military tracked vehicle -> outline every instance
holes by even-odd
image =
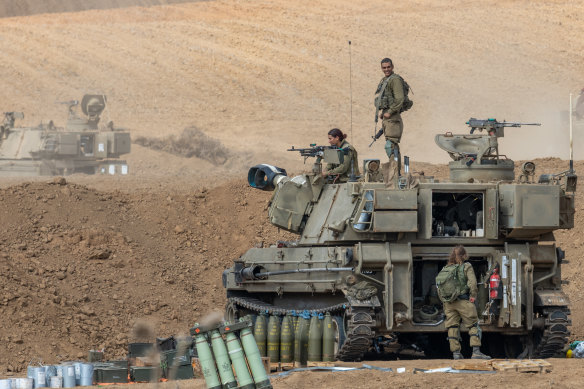
[[[111,121],[105,126],[99,126],[100,117],[106,107],[106,97],[102,95],[84,95],[80,102],[76,100],[65,102],[69,108],[68,119],[65,128],[56,127],[52,121],[35,127],[15,127],[16,119],[24,119],[23,112],[4,112],[4,120],[0,128],[0,175],[7,176],[66,175],[76,173],[93,174],[97,173],[118,174],[126,174],[128,170],[127,163],[119,158],[130,151],[131,144],[129,131],[114,127]],[[83,115],[78,114],[79,105]]]
[[[571,164],[568,171],[536,177],[534,162],[525,162],[516,178],[514,162],[499,152],[498,142],[507,127],[519,127],[521,123],[470,119],[470,134],[438,134],[435,139],[437,145],[451,156],[449,180],[407,174],[392,182],[371,182],[367,179],[337,184],[321,177],[321,162],[339,162],[343,152],[324,146],[297,150],[317,158],[312,172],[290,178],[282,168],[264,164],[251,168],[247,179],[253,188],[274,191],[268,213],[272,225],[299,235],[298,240],[250,250],[234,261],[234,265],[222,274],[227,296],[226,317],[231,320],[236,317],[264,312],[275,316],[307,310],[313,313],[329,312],[334,316],[336,355],[341,360],[361,359],[368,351],[411,352],[432,357],[449,355],[442,305],[437,297],[436,276],[445,264],[454,245],[463,244],[466,248],[479,283],[479,292],[476,304],[481,326],[484,351],[495,357],[550,357],[561,351],[567,343],[571,323],[568,297],[562,290],[561,264],[565,261],[564,251],[555,244],[554,231],[574,227],[574,196],[577,180]]]

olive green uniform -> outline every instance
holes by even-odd
[[[360,174],[358,166],[358,155],[356,149],[345,140],[344,139],[339,148],[343,150],[344,154],[343,163],[339,164],[327,164],[326,171],[329,176],[338,176],[334,182],[347,182],[351,173],[351,167],[353,167],[353,173],[356,177]]]
[[[399,144],[403,131],[403,122],[400,114],[405,100],[405,94],[403,82],[400,76],[393,72],[390,76],[382,78],[377,88],[377,93],[380,98],[378,107],[382,114],[389,113],[390,118],[383,118],[382,127],[386,140],[385,150],[389,158],[396,158],[398,165],[398,172],[401,172],[401,156],[399,148]],[[385,91],[382,91],[386,79]]]
[[[479,322],[475,305],[466,298],[460,298],[450,303],[444,302],[444,313],[446,317],[445,325],[448,330],[448,338],[451,352],[459,352],[461,348],[459,328],[461,320],[463,325],[469,329],[470,341],[470,346],[481,346]],[[476,277],[471,264],[467,262],[464,265],[464,274],[467,280],[466,284],[467,288],[465,293],[468,297],[476,299],[478,291]],[[449,266],[457,266],[455,265],[446,265]]]

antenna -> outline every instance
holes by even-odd
[[[572,174],[573,170],[573,110],[572,93],[570,93],[569,98],[570,109],[569,110],[569,124],[570,144],[570,171]]]
[[[352,134],[352,63],[351,46],[351,42],[349,39],[348,43],[349,47],[349,59],[350,63],[349,70],[350,92],[350,127],[351,141],[353,141]]]

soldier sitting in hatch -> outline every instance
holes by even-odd
[[[328,164],[322,174],[323,177],[331,177],[334,183],[338,183],[347,182],[352,173],[355,177],[359,175],[358,162],[358,155],[356,149],[346,141],[346,134],[343,134],[341,130],[335,127],[328,132],[328,138],[329,144],[343,150],[344,154],[343,163],[339,164]]]

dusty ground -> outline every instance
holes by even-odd
[[[223,307],[224,299],[219,276],[231,260],[253,245],[289,238],[266,222],[268,194],[247,188],[244,178],[249,165],[267,161],[297,172],[305,167],[285,148],[324,142],[327,129],[337,125],[350,135],[362,158],[383,155],[381,141],[370,149],[366,148],[373,130],[372,93],[380,77],[379,58],[388,55],[414,90],[415,107],[405,115],[406,127],[402,150],[416,161],[446,162],[445,155],[433,145],[434,132],[462,130],[469,116],[542,122],[542,128],[509,129],[500,149],[515,159],[549,156],[558,157],[538,160],[538,173],[563,171],[567,166],[567,134],[560,117],[569,95],[584,86],[583,4],[576,1],[408,1],[395,4],[379,0],[362,3],[338,0],[296,1],[217,1],[46,14],[46,2],[25,1],[31,16],[0,19],[0,65],[2,69],[1,110],[25,112],[25,126],[53,119],[59,125],[65,121],[66,107],[54,102],[79,98],[86,92],[106,93],[109,103],[105,119],[132,130],[132,134],[156,138],[178,135],[193,125],[231,150],[225,164],[181,157],[135,145],[127,158],[132,173],[126,177],[92,177],[77,174],[60,183],[47,179],[0,178],[0,375],[17,374],[36,356],[49,363],[83,357],[89,348],[104,347],[109,358],[123,357],[135,323],[149,322],[160,337],[184,332],[207,311]],[[579,361],[556,360],[551,375],[507,374],[494,376],[436,376],[402,375],[365,371],[341,373],[300,373],[275,380],[275,387],[337,386],[351,382],[351,387],[385,387],[390,380],[399,387],[466,387],[469,381],[479,386],[577,387],[584,372]],[[571,262],[563,268],[573,309],[573,339],[584,339],[583,276],[578,256],[584,245],[584,198],[577,196],[577,227],[556,235]],[[424,367],[440,365],[439,361],[378,362],[382,366]],[[417,162],[413,169],[440,176],[446,168]],[[64,11],[80,11],[73,0],[60,2]],[[349,38],[352,42],[352,89],[349,84]],[[111,5],[150,5],[155,2],[135,0]],[[584,143],[580,130],[575,131],[575,146]],[[584,171],[584,163],[576,161],[576,172]],[[576,159],[583,159],[582,147],[576,150]],[[181,385],[203,387],[202,381]],[[352,90],[352,132],[349,94]]]

